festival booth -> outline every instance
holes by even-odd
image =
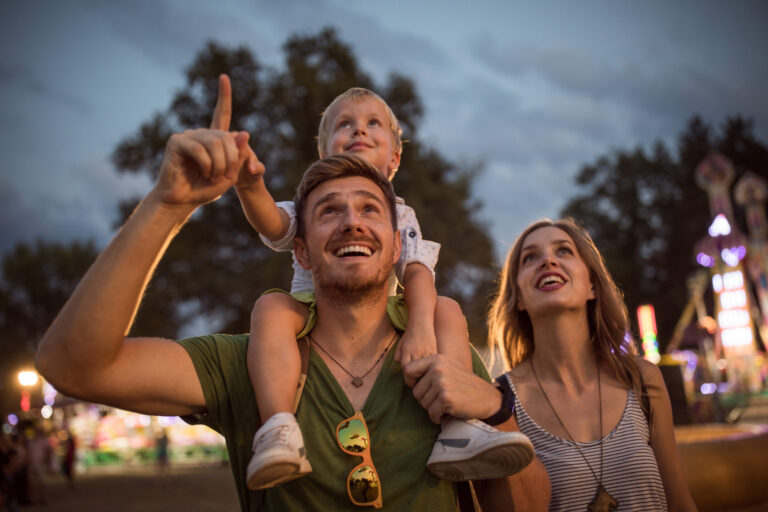
[[[71,434],[76,440],[76,472],[103,472],[150,468],[157,464],[158,442],[163,437],[169,465],[176,467],[226,464],[228,460],[224,438],[207,427],[190,425],[177,417],[149,416],[130,412],[111,407],[83,402],[57,393],[49,384],[43,382],[42,389],[45,406],[30,410],[27,418],[36,417],[43,430],[52,434],[53,444],[62,445]],[[51,413],[47,413],[43,408],[50,408]]]

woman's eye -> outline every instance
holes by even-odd
[[[378,126],[381,124],[379,120],[377,119],[371,119],[368,124],[371,126]]]
[[[532,253],[527,253],[529,254],[524,254],[521,259],[522,264],[523,263],[526,263],[531,261],[534,259],[535,255]]]
[[[567,255],[573,254],[572,248],[563,246],[559,248],[559,252],[562,254],[569,254]]]

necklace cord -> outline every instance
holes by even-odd
[[[552,410],[563,429],[566,433],[571,441],[577,449],[584,460],[588,468],[595,478],[600,486],[602,486],[603,468],[603,428],[602,405],[601,385],[599,364],[597,368],[598,390],[599,410],[600,432],[599,444],[600,448],[600,477],[598,477],[581,448],[569,431],[560,417],[546,392],[543,387],[535,369],[532,358],[530,363],[533,374],[540,389],[546,401]]]
[[[316,346],[324,353],[340,368],[351,377],[353,378],[353,383],[355,382],[362,381],[378,364],[389,351],[397,337],[397,331],[395,331],[391,339],[381,354],[377,358],[373,364],[364,374],[357,376],[353,374],[348,370],[321,345],[312,337],[311,332],[308,336],[311,342]]]

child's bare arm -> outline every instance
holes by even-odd
[[[287,213],[277,205],[269,192],[263,179],[265,168],[253,152],[246,165],[240,170],[235,186],[237,194],[247,219],[257,232],[271,241],[275,241],[284,237],[289,229],[290,219]]]
[[[408,325],[394,357],[404,365],[411,361],[429,355],[437,353],[437,342],[435,334],[435,310],[437,302],[437,295],[431,271],[421,264],[416,262],[407,264],[404,274],[403,284],[405,301],[408,308]]]

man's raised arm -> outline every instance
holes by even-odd
[[[157,182],[85,275],[40,342],[36,358],[36,365],[41,374],[62,392],[80,398],[149,414],[176,415],[199,411],[205,407],[203,394],[190,358],[179,344],[156,338],[126,338],[146,287],[156,266],[173,238],[197,207],[217,199],[233,185],[240,169],[252,153],[247,145],[248,134],[228,132],[231,115],[231,88],[228,77],[221,75],[219,82],[219,94],[211,128],[194,130],[174,135],[168,141]]]

